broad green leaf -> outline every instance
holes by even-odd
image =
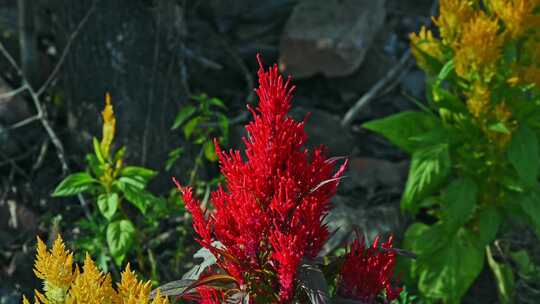
[[[88,167],[93,175],[94,176],[102,176],[104,169],[103,171],[104,164],[100,163],[96,155],[92,154],[87,154],[85,157],[87,164]]]
[[[157,172],[143,167],[131,166],[125,166],[121,171],[121,176],[134,178],[140,180],[142,179],[146,183],[151,179],[157,175]]]
[[[124,195],[125,199],[141,211],[142,214],[145,214],[148,208],[152,202],[156,199],[153,195],[143,189],[139,187],[135,184],[130,182],[128,183],[124,182],[129,178],[121,178],[114,184]]]
[[[117,265],[121,265],[121,264],[125,257],[127,252],[129,251],[133,243],[133,239],[135,235],[135,228],[131,221],[127,220],[117,220],[119,221],[112,222],[107,226],[106,237],[108,246],[111,254]]]
[[[486,253],[488,264],[491,270],[494,275],[497,285],[498,296],[500,303],[504,304],[508,304],[513,303],[514,288],[515,288],[514,276],[510,265],[498,263],[493,257],[489,246],[486,246]]]
[[[462,137],[462,133],[456,136],[456,132],[450,129],[440,128],[437,127],[432,130],[417,136],[411,136],[410,139],[411,142],[415,143],[416,150],[427,147],[446,142],[450,145],[457,143],[463,140]]]
[[[407,181],[401,203],[402,208],[416,213],[420,201],[438,189],[446,180],[450,172],[451,166],[448,144],[440,144],[429,147],[420,149],[413,154],[411,164]]]
[[[502,216],[497,207],[492,205],[484,206],[478,213],[479,220],[479,234],[480,238],[484,245],[490,244],[496,237],[500,226],[502,221]]]
[[[539,154],[538,141],[535,133],[522,124],[512,136],[508,149],[508,158],[510,162],[516,170],[521,180],[530,186],[534,185],[537,180],[539,161]]]
[[[79,172],[68,176],[57,186],[52,195],[54,197],[59,197],[72,196],[86,191],[95,183],[99,182],[86,172]]]
[[[408,228],[405,234],[403,243],[404,249],[414,252],[416,254],[420,254],[425,253],[429,251],[434,251],[438,249],[445,242],[441,238],[437,238],[436,232],[437,231],[433,232],[433,228],[425,224],[419,222],[415,222]],[[407,259],[407,263],[405,263],[410,265],[410,274],[412,278],[416,278],[419,275],[418,270],[418,264],[417,260]]]
[[[420,268],[421,272],[418,285],[422,294],[431,299],[439,299],[448,304],[457,304],[478,276],[483,268],[484,264],[484,251],[479,241],[472,233],[462,228],[456,235],[452,237],[444,247],[433,253],[428,256],[422,256]]]
[[[448,243],[450,237],[447,231],[444,226],[442,222],[437,222],[437,223],[428,227],[428,229],[420,230],[422,233],[416,237],[415,245],[412,250],[414,253],[420,256],[419,261],[424,257],[429,257],[443,247]]]
[[[142,177],[138,176],[126,177],[128,176],[121,176],[117,181],[120,188],[123,189],[123,185],[128,185],[132,186],[137,189],[143,190],[146,186],[146,182]]]
[[[207,159],[208,160],[212,162],[216,161],[218,159],[213,142],[211,141],[206,141],[203,147],[204,151],[204,154]]]
[[[191,106],[184,106],[178,113],[170,130],[174,130],[180,127],[189,117],[195,113],[196,109],[195,107]]]
[[[535,189],[526,195],[521,199],[521,206],[524,211],[528,216],[538,237],[540,238],[540,195],[539,190]]]
[[[109,220],[111,220],[116,212],[118,207],[119,201],[119,199],[118,194],[114,193],[103,193],[98,196],[98,200],[97,201],[98,207],[102,215]]]
[[[363,127],[384,136],[391,142],[401,149],[411,154],[417,150],[417,144],[412,138],[441,127],[438,118],[433,115],[424,112],[410,111],[406,111],[384,118],[368,122],[362,125]]]
[[[195,129],[201,121],[201,117],[194,117],[186,123],[183,129],[184,135],[187,138],[185,139],[189,139]]]
[[[444,221],[451,234],[454,232],[466,223],[471,217],[476,205],[476,199],[478,188],[474,181],[469,178],[460,178],[451,183],[448,188],[444,199],[443,214]]]

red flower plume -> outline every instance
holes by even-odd
[[[398,297],[402,289],[390,285],[392,280],[396,254],[392,249],[392,236],[378,248],[379,237],[376,238],[371,247],[366,248],[364,237],[357,234],[357,238],[353,242],[349,251],[341,268],[338,293],[345,298],[359,300],[365,303],[371,303],[382,291],[386,290],[386,297],[388,301],[393,300]]]
[[[226,188],[220,187],[211,195],[212,212],[206,220],[198,201],[193,198],[191,189],[179,186],[188,210],[192,213],[195,231],[200,237],[199,242],[218,256],[218,265],[247,289],[251,299],[261,298],[271,302],[289,302],[293,297],[296,271],[303,258],[313,258],[318,254],[328,237],[328,229],[322,222],[331,207],[330,199],[335,193],[339,180],[345,169],[347,161],[335,171],[336,159],[326,159],[324,146],[311,152],[303,147],[307,137],[304,128],[304,121],[298,122],[287,115],[291,105],[293,88],[289,77],[285,82],[276,65],[265,71],[259,54],[259,87],[255,90],[260,100],[256,109],[248,108],[254,119],[245,127],[249,135],[243,139],[245,146],[244,154],[237,150],[223,152],[216,143],[216,150],[219,157],[221,172],[225,176]],[[214,240],[224,245],[219,249],[211,247]]]

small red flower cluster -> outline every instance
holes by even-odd
[[[221,169],[227,184],[226,190],[220,186],[211,196],[213,211],[207,218],[191,188],[178,186],[182,193],[186,208],[192,213],[194,229],[199,236],[198,242],[213,253],[218,259],[218,266],[235,279],[250,294],[251,302],[284,303],[292,301],[294,294],[294,282],[297,270],[302,260],[316,257],[330,234],[323,221],[331,208],[330,198],[334,195],[340,179],[347,165],[347,160],[336,170],[337,158],[326,158],[323,146],[310,151],[303,147],[307,138],[304,128],[305,121],[299,122],[288,116],[294,86],[290,85],[290,76],[285,82],[275,65],[265,72],[259,55],[257,57],[260,67],[258,72],[259,87],[256,91],[260,101],[256,109],[248,108],[254,118],[246,127],[249,136],[243,138],[246,148],[243,154],[237,150],[223,152],[215,142]],[[359,271],[354,275],[361,276],[365,273],[384,284],[388,283],[388,273],[384,272],[377,277],[370,272],[374,266],[368,266],[367,272],[363,270],[365,266],[353,266]],[[345,271],[342,281],[353,284],[359,281],[351,279],[354,273]],[[354,249],[351,253],[350,264],[357,260]],[[217,240],[223,245],[217,248],[211,244]]]
[[[388,241],[381,244],[381,248],[378,248],[379,238],[378,236],[370,247],[366,248],[364,238],[357,233],[357,237],[353,242],[349,251],[341,268],[338,293],[345,298],[359,300],[365,303],[372,303],[377,295],[379,295],[384,289],[386,292],[386,299],[389,301],[396,299],[403,289],[392,286],[390,281],[393,275],[396,254],[392,249],[392,244],[393,238],[391,235]]]

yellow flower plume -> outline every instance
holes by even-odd
[[[540,17],[538,14],[534,14],[534,9],[540,5],[540,1],[536,0],[492,0],[490,3],[495,14],[504,22],[505,32],[509,34],[510,37],[514,39],[519,37],[527,31],[527,30],[539,25]]]
[[[489,88],[484,85],[480,82],[476,81],[473,86],[472,92],[468,94],[468,98],[466,104],[469,111],[473,117],[478,118],[484,113],[485,113],[490,103],[491,94],[490,93]]]
[[[102,113],[103,123],[102,135],[102,139],[100,145],[101,151],[105,158],[109,155],[110,147],[114,139],[116,123],[116,119],[114,115],[113,108],[111,101],[111,97],[108,92],[105,99],[106,103],[105,107]]]
[[[86,255],[82,271],[75,265],[75,271],[72,266],[73,255],[66,250],[62,238],[59,236],[54,243],[53,247],[50,251],[38,236],[37,241],[37,248],[34,274],[44,282],[44,294],[36,290],[34,294],[34,304],[169,304],[168,298],[160,296],[159,290],[154,298],[150,300],[151,286],[150,282],[142,282],[138,280],[128,265],[122,275],[121,281],[117,286],[117,291],[112,286],[112,280],[110,275],[100,272],[88,254]],[[30,304],[29,300],[23,296],[22,304]]]
[[[69,287],[75,278],[76,274],[73,270],[73,254],[67,251],[65,248],[62,238],[58,236],[53,245],[52,250],[48,251],[44,242],[38,237],[37,240],[37,248],[36,259],[34,267],[34,272],[36,276],[44,282],[45,297],[49,299],[53,303],[60,303],[65,299],[67,291]],[[41,297],[38,293],[37,297]]]
[[[418,34],[412,32],[409,37],[411,41],[411,51],[416,59],[418,66],[427,72],[434,73],[438,71],[432,71],[428,62],[426,55],[428,55],[440,61],[444,60],[443,59],[443,54],[441,48],[441,44],[438,39],[434,38],[433,33],[424,26],[423,26]]]
[[[482,12],[478,12],[475,17],[465,24],[461,39],[456,46],[455,59],[455,68],[457,75],[470,80],[471,72],[476,73],[485,81],[489,81],[494,74],[497,60],[501,57],[501,51],[502,39],[498,34],[499,28],[498,21]]]
[[[449,46],[453,46],[458,40],[462,31],[462,25],[467,22],[474,16],[474,8],[472,7],[473,1],[467,0],[442,0],[440,2],[439,17],[433,19],[434,23],[438,26],[443,43]]]
[[[100,272],[88,254],[87,254],[84,261],[83,271],[74,281],[70,288],[68,297],[65,303],[68,304],[113,304],[116,296],[116,293],[112,287],[110,275],[106,275]]]

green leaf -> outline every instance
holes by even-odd
[[[111,220],[116,212],[118,207],[119,202],[119,198],[117,193],[103,193],[98,196],[98,200],[97,201],[98,207],[102,215],[109,220]]]
[[[102,176],[103,174],[103,170],[104,164],[100,163],[96,155],[92,154],[87,154],[85,157],[87,164],[88,167],[93,175],[94,176]]]
[[[226,108],[226,107],[222,100],[218,98],[213,97],[215,98],[211,98],[207,101],[212,105],[217,106],[222,108]]]
[[[447,240],[446,234],[441,224],[437,224],[432,227],[420,222],[416,222],[410,225],[405,234],[403,245],[404,249],[408,250],[420,256],[428,256],[439,249],[444,246]],[[405,261],[400,260],[400,262],[404,263],[404,266],[409,268],[410,279],[416,279],[419,275],[419,260],[406,259]]]
[[[486,253],[488,264],[494,275],[497,285],[498,296],[500,303],[504,304],[508,304],[513,303],[513,297],[515,285],[514,277],[511,266],[506,264],[501,264],[496,261],[493,257],[489,246],[486,246]]]
[[[95,183],[99,182],[86,172],[80,172],[68,176],[57,186],[52,195],[54,197],[59,197],[72,196],[86,191]]]
[[[183,129],[184,135],[187,138],[185,139],[189,139],[192,134],[197,126],[201,121],[202,118],[200,117],[195,117],[186,123]]]
[[[488,130],[504,134],[508,134],[512,133],[510,131],[503,122],[497,122],[488,126]]]
[[[420,291],[427,297],[433,299],[439,299],[448,304],[457,304],[478,276],[483,268],[485,255],[483,249],[479,244],[479,240],[471,233],[465,229],[461,229],[456,235],[452,237],[444,247],[433,253],[428,256],[421,256],[420,275],[418,286]]]
[[[219,125],[224,139],[228,138],[229,134],[229,120],[227,116],[221,113],[218,113],[218,119]]]
[[[517,44],[514,42],[510,42],[512,43],[505,43],[503,47],[503,56],[504,60],[508,63],[511,63],[515,62],[518,57],[519,52]]]
[[[540,239],[540,195],[539,190],[535,189],[531,191],[521,199],[521,204],[522,208],[527,215],[530,220],[537,235]]]
[[[166,167],[165,165],[166,171],[169,171],[176,162],[180,156],[181,156],[184,151],[183,148],[179,147],[180,148],[173,149],[173,150],[169,152],[168,156],[169,156],[166,162]]]
[[[157,175],[157,172],[143,167],[131,166],[125,166],[121,171],[121,176],[126,177],[130,177],[139,180],[143,180],[145,184],[151,179]]]
[[[136,181],[129,178],[123,177],[114,183],[124,195],[127,201],[140,210],[142,214],[145,214],[148,208],[155,198],[152,194],[144,190],[144,187],[140,187],[141,185],[136,183]]]
[[[447,144],[440,144],[418,150],[413,154],[409,174],[402,199],[401,205],[404,210],[409,210],[416,213],[420,201],[425,198],[439,188],[446,180],[450,172],[451,167],[449,151]]]
[[[467,222],[471,217],[476,205],[476,199],[478,188],[474,181],[469,178],[460,178],[451,183],[448,188],[444,199],[445,203],[443,207],[443,217],[449,231],[453,233]]]
[[[528,185],[531,186],[535,184],[537,180],[539,161],[539,154],[538,141],[535,133],[522,124],[513,135],[508,148],[508,158],[510,162],[516,170],[521,180]]]
[[[97,138],[95,137],[93,137],[93,146],[95,155],[101,164],[105,164],[105,160],[102,154],[101,147],[101,146]]]
[[[207,159],[212,162],[216,161],[218,159],[213,142],[211,141],[206,141],[203,147],[204,151],[204,154]]]
[[[119,221],[112,222],[107,226],[106,237],[108,246],[111,254],[117,265],[121,265],[121,264],[125,257],[127,252],[131,249],[133,243],[133,239],[135,235],[135,228],[131,221],[127,220],[117,220]]]
[[[500,226],[502,222],[502,215],[498,210],[496,206],[490,205],[483,207],[479,212],[479,235],[481,240],[484,245],[490,244],[496,237]]]
[[[114,156],[114,161],[116,164],[116,162],[124,157],[126,151],[126,147],[124,146],[122,147],[116,151],[116,152]]]
[[[178,113],[170,130],[174,130],[180,127],[189,117],[195,113],[196,109],[195,107],[191,106],[186,106],[181,109]]]
[[[119,182],[118,185],[129,185],[137,189],[143,190],[146,186],[146,182],[142,177],[138,176],[126,177],[128,176],[121,176],[117,181]]]
[[[454,62],[453,60],[449,60],[442,68],[439,73],[437,77],[437,80],[440,82],[446,79],[450,73],[454,70],[455,67]]]
[[[517,265],[518,270],[520,274],[528,278],[529,278],[536,273],[537,273],[535,264],[534,264],[526,250],[519,250],[517,251],[509,253],[512,259]]]
[[[380,134],[387,138],[391,142],[401,149],[409,153],[413,153],[417,148],[417,143],[411,139],[411,138],[441,127],[438,118],[430,114],[424,112],[410,111],[406,111],[385,118],[368,122],[362,125],[364,128]]]
[[[456,113],[467,113],[468,111],[465,104],[463,102],[459,97],[448,90],[444,89],[438,84],[428,84],[429,92],[431,92],[432,96],[431,95],[432,105],[439,109],[444,108]]]

